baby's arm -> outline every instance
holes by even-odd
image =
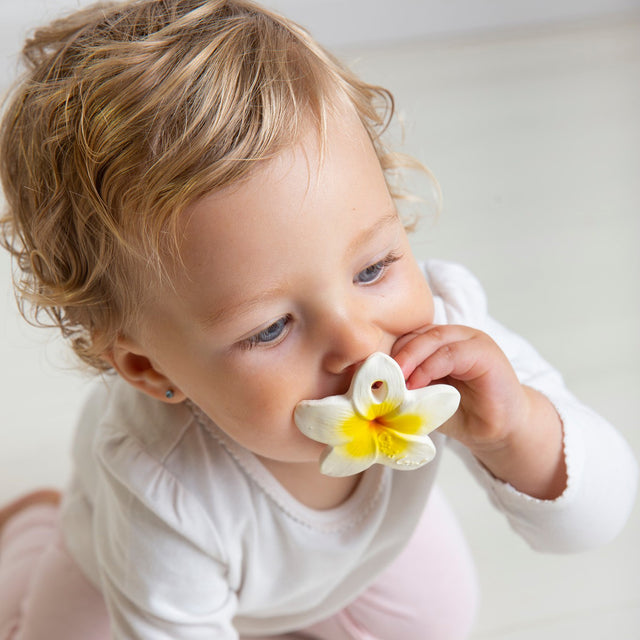
[[[561,375],[541,357],[527,341],[503,327],[489,316],[484,292],[476,278],[461,266],[432,259],[425,266],[425,272],[436,303],[436,318],[447,326],[426,327],[400,339],[392,349],[411,385],[429,383],[429,378],[440,376],[460,389],[462,398],[460,414],[441,428],[451,436],[451,446],[487,493],[492,503],[504,513],[513,529],[535,549],[548,552],[573,552],[596,547],[610,541],[621,531],[633,507],[638,476],[638,466],[629,445],[607,421],[579,401],[566,387]],[[524,415],[526,420],[510,422],[510,416]],[[509,434],[500,448],[500,432]],[[549,499],[537,499],[534,495],[548,495]],[[492,414],[496,423],[486,422]],[[487,390],[497,395],[487,398]]]
[[[237,604],[235,595],[227,583],[224,566],[180,533],[180,527],[171,522],[163,521],[142,502],[114,483],[109,490],[101,492],[95,512],[96,548],[100,570],[101,589],[110,614],[113,640],[201,640],[214,638],[222,640],[237,640],[238,635],[231,623]],[[192,518],[197,518],[200,513],[184,513],[183,526],[189,526]],[[182,497],[178,488],[175,493],[177,503]]]

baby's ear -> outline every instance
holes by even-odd
[[[121,377],[134,387],[152,397],[170,403],[178,403],[184,401],[186,397],[167,376],[157,369],[153,362],[133,340],[120,336],[111,350],[103,355],[104,359],[116,370]]]

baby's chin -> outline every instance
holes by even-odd
[[[254,451],[254,455],[261,459],[281,464],[306,464],[319,465],[319,460],[326,446],[321,443],[313,440],[299,431],[293,422],[292,427],[291,437],[287,439],[287,446],[277,450]]]

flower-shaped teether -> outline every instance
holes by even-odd
[[[442,424],[455,413],[461,397],[453,386],[441,384],[414,390],[407,390],[400,366],[391,357],[377,351],[367,359],[356,373],[346,394],[299,402],[293,416],[297,426],[309,438],[328,445],[321,457],[321,473],[331,476],[345,476],[359,473],[375,463],[380,463],[396,469],[415,469],[432,460],[437,452],[428,434]]]

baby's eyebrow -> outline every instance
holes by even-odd
[[[244,299],[234,303],[222,305],[215,311],[201,319],[201,324],[205,329],[210,328],[230,317],[236,316],[249,311],[253,308],[271,299],[284,295],[284,288],[279,285],[262,291],[252,298]]]
[[[369,242],[382,230],[386,227],[397,224],[399,220],[397,211],[394,209],[390,209],[372,225],[364,230],[357,236],[353,240],[349,245],[348,249],[351,254],[361,247]]]

